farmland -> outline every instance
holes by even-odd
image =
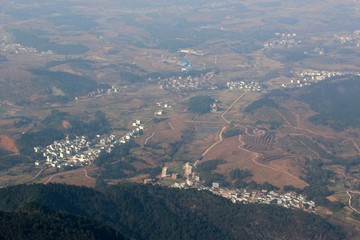
[[[270,184],[283,190],[290,185],[321,200],[326,210],[358,224],[349,205],[347,191],[358,191],[360,180],[359,175],[360,143],[358,83],[360,70],[357,59],[360,43],[357,12],[358,4],[352,1],[343,1],[347,7],[339,7],[338,1],[310,1],[271,2],[263,0],[238,2],[233,0],[219,2],[207,1],[170,1],[162,3],[144,0],[141,7],[128,1],[115,1],[105,0],[100,9],[96,0],[90,0],[85,5],[80,1],[31,1],[7,2],[0,17],[0,131],[0,187],[27,182],[49,183],[58,182],[92,187],[130,181],[141,182],[148,181],[166,185],[185,180],[182,167],[187,163],[195,168],[211,161],[221,159],[211,173],[221,178],[224,183],[234,183],[230,173],[235,169],[250,171],[250,175],[244,179],[244,183]],[[82,160],[86,150],[73,149],[85,147],[72,144],[76,138],[89,140],[89,148],[101,151],[87,164],[68,169],[57,162],[60,155],[75,156]],[[162,167],[168,167],[177,179],[161,179]],[[102,144],[99,140],[111,137],[119,142]],[[315,164],[316,173],[307,168],[311,164]],[[34,148],[49,152],[34,153]],[[49,167],[45,160],[54,164],[55,169]],[[320,198],[318,192],[330,194]],[[318,189],[321,184],[329,189]],[[339,209],[336,204],[347,206]],[[59,146],[53,151],[51,146]],[[326,178],[316,179],[316,175]]]

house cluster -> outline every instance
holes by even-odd
[[[202,184],[199,177],[192,173],[184,182],[179,183],[175,183],[170,187],[184,189],[195,188],[199,190],[209,191],[214,194],[228,199],[235,203],[242,203],[246,204],[250,203],[265,204],[272,204],[281,206],[286,208],[295,209],[301,209],[306,211],[310,211],[314,212],[316,205],[314,201],[308,200],[303,196],[294,192],[289,192],[282,194],[278,193],[274,191],[262,190],[260,191],[256,190],[250,191],[246,189],[237,189],[221,188],[219,183],[214,182],[211,187],[207,187]]]
[[[325,80],[332,77],[341,76],[347,75],[360,76],[360,72],[346,71],[347,72],[326,71],[311,70],[307,70],[302,72],[294,74],[296,75],[297,79],[291,79],[289,84],[282,84],[282,87],[287,88],[300,88],[305,86],[309,86],[314,83]]]
[[[325,54],[325,50],[326,49],[317,47],[312,50],[312,54],[314,54],[320,56],[324,55]]]
[[[289,48],[293,48],[301,44],[301,40],[297,40],[296,38],[297,34],[295,33],[275,33],[276,39],[274,40],[265,42],[264,47],[263,45],[263,50],[280,49]]]
[[[210,105],[211,111],[213,113],[215,113],[221,110],[221,107],[218,100],[214,100],[216,101]]]
[[[160,108],[157,112],[156,110],[155,116],[162,116],[164,113],[164,111],[172,109],[172,106],[170,104],[166,103],[165,103],[162,101],[156,103],[156,105]]]
[[[264,89],[263,88],[259,82],[253,81],[249,82],[239,81],[231,81],[226,83],[227,88],[231,90],[236,89],[242,89],[256,92],[260,92]]]
[[[259,191],[249,191],[245,189],[234,189],[220,188],[218,183],[213,183],[213,187],[204,189],[204,190],[208,190],[214,194],[218,195],[231,200],[234,203],[239,202],[244,203],[273,204],[278,205],[286,208],[297,209],[301,209],[310,211],[314,211],[316,206],[314,201],[308,200],[303,196],[294,192],[288,192],[284,194],[280,194],[274,191],[263,190]]]
[[[125,143],[127,139],[128,140],[129,140],[133,137],[134,137],[138,136],[144,129],[144,125],[141,122],[140,120],[136,120],[132,123],[132,127],[135,128],[126,134],[125,135],[125,139],[123,136],[120,140],[120,143]]]
[[[18,43],[13,42],[10,37],[5,34],[4,35],[0,42],[0,51],[11,54],[29,54],[45,55],[49,55],[53,54],[53,51],[50,50],[46,51],[42,51],[40,52],[36,49],[31,47],[27,47],[22,45]]]
[[[170,187],[183,189],[196,188],[194,189],[209,191],[216,195],[229,199],[234,203],[238,203],[237,202],[246,204],[250,203],[265,204],[273,204],[292,209],[300,209],[308,211],[314,211],[316,205],[314,201],[309,201],[303,196],[294,192],[289,192],[282,194],[278,193],[274,191],[262,190],[254,190],[250,191],[246,189],[237,189],[221,188],[219,183],[215,182],[212,183],[212,187],[206,187],[194,170],[194,166],[188,163],[183,166],[183,175],[186,181],[180,182],[176,182]],[[166,178],[178,179],[178,173],[169,173],[167,167],[163,167],[161,177]]]
[[[179,52],[178,53],[188,54],[199,55],[197,56],[202,56],[206,54],[206,52],[198,50],[190,49],[181,49],[177,51]]]
[[[334,37],[335,40],[339,42],[340,42],[341,45],[353,46],[360,47],[360,30],[356,30],[349,34],[339,35],[335,34]]]
[[[39,52],[34,48],[27,47],[20,45],[22,44],[15,43],[11,43],[3,41],[1,42],[0,43],[0,50],[3,52],[11,54],[24,54],[31,53],[36,54]]]
[[[66,139],[59,141],[55,141],[51,144],[45,147],[34,147],[34,153],[41,153],[45,161],[45,166],[48,167],[58,168],[60,169],[66,167],[79,167],[89,165],[103,152],[111,153],[115,146],[121,144],[125,144],[133,138],[135,138],[141,134],[144,128],[140,120],[136,120],[132,123],[133,129],[120,137],[113,135],[109,135],[103,136],[97,135],[95,139],[91,141],[85,136],[76,136],[71,140],[67,135]],[[43,165],[40,161],[36,161],[35,166]]]
[[[119,90],[118,86],[117,85],[113,85],[109,88],[100,88],[93,91],[88,94],[88,97],[94,97],[105,94],[117,93]]]
[[[45,148],[37,147],[33,148],[35,153],[41,152],[45,160],[45,166],[57,168],[70,167],[75,167],[88,165],[97,157],[98,157],[101,151],[100,149],[93,146],[94,144],[89,141],[85,136],[77,136],[73,139],[69,139],[67,136],[65,140],[58,141],[54,141],[51,145],[46,146]],[[40,161],[36,161],[34,165],[40,165]]]
[[[191,76],[183,77],[183,76],[164,78],[158,78],[156,81],[160,87],[162,89],[166,89],[171,90],[176,92],[193,91],[201,89],[216,89],[216,87],[211,84],[211,82],[215,77],[215,73],[213,72],[209,72],[205,74],[201,74],[200,76]],[[153,81],[153,78],[148,80]]]

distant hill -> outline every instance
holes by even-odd
[[[119,232],[129,239],[292,239],[345,239],[344,235],[341,229],[326,222],[316,215],[269,205],[252,205],[234,204],[227,200],[204,191],[171,189],[155,186],[149,186],[128,184],[109,187],[101,191],[80,187],[56,184],[47,185],[23,185],[5,188],[0,190],[0,210],[7,212],[0,214],[1,224],[15,234],[23,235],[24,227],[28,226],[26,233],[34,239],[72,239],[59,234],[57,238],[51,238],[53,231],[68,232],[79,230],[77,234],[88,234],[94,238],[77,238],[81,239],[110,239]],[[94,219],[110,226],[115,230],[95,225]],[[99,231],[108,234],[109,238],[95,238]],[[2,228],[0,238],[7,238],[9,232]],[[39,231],[50,238],[37,238]],[[45,219],[50,220],[43,224]],[[117,235],[118,240],[123,238]],[[10,223],[5,223],[7,218]],[[83,227],[85,231],[79,231]]]
[[[301,95],[300,99],[309,104],[312,110],[316,111],[318,114],[310,118],[310,121],[316,124],[326,125],[336,130],[341,131],[347,128],[360,128],[360,100],[359,95],[360,85],[360,76],[340,76],[340,77],[333,78],[338,81],[324,81],[316,85],[312,86],[308,93]]]

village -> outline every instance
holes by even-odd
[[[18,55],[19,54],[28,54],[45,55],[49,55],[53,54],[53,51],[49,50],[47,51],[43,51],[39,52],[36,48],[24,46],[18,43],[11,41],[10,37],[8,37],[5,33],[2,39],[1,38],[0,47],[0,51],[4,52],[5,53]]]
[[[183,174],[186,180],[182,182],[176,182],[170,186],[174,188],[187,189],[194,188],[199,190],[208,191],[214,194],[225,198],[230,200],[234,203],[241,203],[246,204],[250,203],[265,204],[272,204],[281,206],[286,208],[293,209],[300,209],[306,211],[315,212],[316,205],[314,201],[308,200],[303,195],[292,192],[288,192],[281,194],[275,191],[269,191],[265,189],[261,190],[237,189],[224,188],[220,186],[220,184],[216,182],[213,182],[211,187],[204,186],[204,182],[201,181],[200,177],[196,175],[194,169],[196,168],[189,163],[185,163],[183,167]],[[164,167],[161,174],[161,178],[164,179],[168,178],[174,180],[178,179],[178,173],[168,173],[168,168]],[[148,180],[143,183],[151,183],[152,181]]]
[[[299,88],[307,86],[311,86],[310,85],[330,78],[338,76],[352,75],[353,76],[360,76],[360,72],[347,71],[347,72],[326,71],[310,70],[306,70],[302,72],[295,73],[296,77],[296,79],[291,79],[289,84],[282,84],[283,89],[284,88]]]
[[[254,81],[248,82],[241,81],[235,82],[236,81],[231,81],[226,83],[227,88],[231,90],[236,89],[242,89],[257,92],[261,92],[263,91],[263,87],[261,86],[259,82]]]
[[[295,39],[297,35],[296,33],[275,33],[276,39],[272,41],[265,42],[265,43],[263,46],[263,50],[280,49],[288,48],[293,48],[298,46],[301,44],[301,40],[297,40]]]
[[[0,44],[0,50],[3,52],[11,54],[25,54],[30,53],[37,54],[38,52],[35,48],[31,48],[20,45],[22,44],[14,43],[10,43],[6,41],[3,40]],[[49,52],[44,52],[43,54],[47,53],[49,54],[53,53],[51,51]]]
[[[88,97],[94,97],[101,96],[105,94],[117,93],[119,91],[119,87],[116,85],[112,85],[111,87],[107,88],[99,88],[89,93],[88,92]]]
[[[160,88],[161,89],[166,89],[174,91],[179,93],[180,92],[195,91],[197,90],[210,89],[214,90],[218,88],[210,83],[215,77],[215,73],[213,72],[209,72],[205,74],[202,74],[199,76],[194,77],[189,75],[190,76],[185,77],[181,76],[175,77],[176,76],[166,78],[150,79],[147,80],[152,81],[156,81]]]
[[[91,141],[85,136],[76,136],[71,139],[68,135],[65,140],[55,141],[49,145],[43,148],[41,147],[34,147],[34,153],[41,153],[44,160],[44,162],[38,160],[35,163],[36,166],[43,166],[61,169],[65,168],[80,167],[91,165],[96,158],[103,152],[111,153],[113,149],[116,145],[124,144],[141,135],[144,127],[140,120],[136,120],[132,123],[133,129],[120,137],[113,135],[103,136],[97,135],[95,139]]]

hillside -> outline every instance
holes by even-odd
[[[338,131],[341,131],[347,128],[360,128],[360,100],[358,96],[360,85],[359,81],[360,77],[356,76],[343,76],[334,78],[334,81],[330,82],[324,81],[309,89],[308,93],[301,95],[300,99],[307,103],[313,111],[319,113],[309,119],[314,124],[326,125]]]
[[[89,220],[79,217],[66,214],[57,213],[42,211],[15,211],[13,212],[0,212],[0,222],[1,226],[0,231],[0,239],[17,240],[23,240],[34,239],[41,240],[50,239],[54,240],[67,239],[102,239],[107,240],[126,239],[110,227],[105,226],[98,222],[93,220]]]
[[[89,188],[55,184],[47,185],[23,185],[5,188],[0,190],[0,211],[13,211],[5,214],[13,214],[11,221],[17,222],[18,214],[40,215],[37,219],[46,218],[60,214],[72,214],[74,219],[68,218],[60,222],[65,226],[71,225],[75,218],[80,216],[89,219],[96,219],[111,226],[126,237],[133,239],[344,239],[344,235],[341,229],[326,222],[316,215],[286,209],[274,206],[262,205],[251,205],[233,204],[229,201],[206,192],[201,192],[194,190],[183,190],[171,189],[154,186],[132,185],[125,185],[109,187],[101,192]],[[14,232],[17,227],[22,228],[22,219],[19,224],[11,225]],[[39,228],[30,227],[35,236]]]

